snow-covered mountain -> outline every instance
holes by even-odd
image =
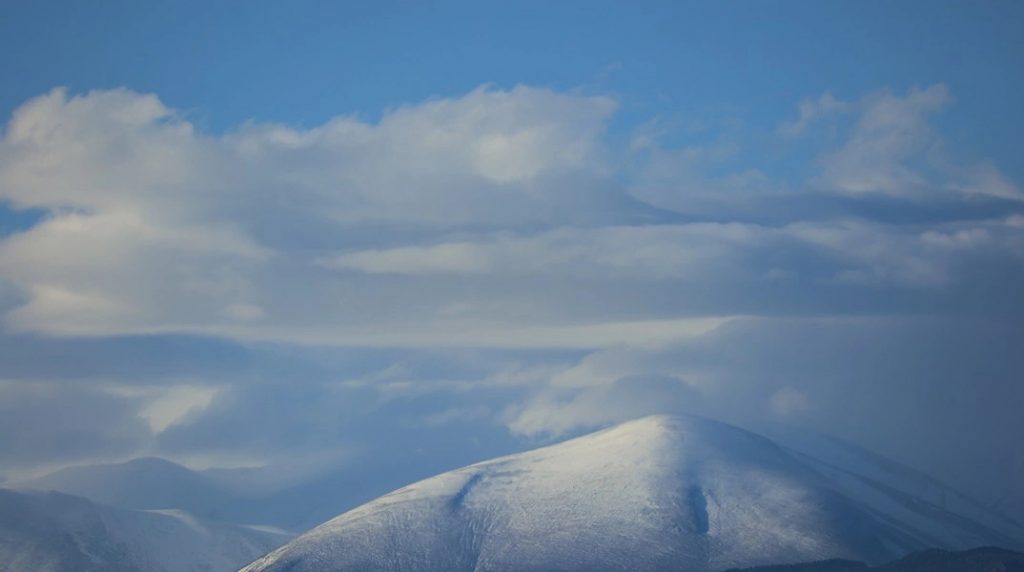
[[[880,563],[926,547],[957,549],[983,545],[1020,546],[1024,530],[982,507],[967,516],[878,481],[889,469],[873,466],[861,477],[744,430],[701,418],[654,416],[541,449],[484,462],[418,482],[336,517],[250,565],[245,572],[269,571],[312,572],[363,570],[451,571],[518,570],[664,570],[713,571],[767,564],[845,558]]]
[[[217,523],[196,518],[180,510],[128,510],[98,505],[84,498],[53,492],[0,490],[0,568],[6,572],[88,572],[92,571],[173,572],[230,572],[287,541],[291,536],[279,531]]]

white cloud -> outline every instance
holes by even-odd
[[[867,96],[857,103],[858,117],[841,147],[820,157],[821,174],[815,183],[826,190],[856,195],[879,194],[901,197],[919,197],[944,191],[1024,201],[1024,194],[990,162],[960,162],[950,156],[947,143],[930,122],[929,117],[945,109],[953,101],[948,88],[940,83],[923,89],[913,88],[903,96],[884,91]]]
[[[476,242],[462,241],[426,246],[412,246],[381,250],[360,251],[341,254],[323,261],[326,266],[337,269],[349,269],[374,274],[423,274],[446,273],[521,275],[552,273],[579,275],[665,277],[685,277],[723,255],[731,245],[749,243],[765,230],[755,226],[733,223],[701,223],[687,225],[619,226],[590,229],[566,228],[524,236],[505,234],[483,238]]]
[[[368,124],[351,117],[339,117],[320,127],[304,131],[273,125],[250,125],[223,139],[241,168],[254,169],[260,176],[247,182],[258,187],[269,187],[266,192],[281,192],[322,207],[335,221],[401,221],[440,226],[519,222],[533,218],[561,190],[551,180],[574,173],[607,171],[602,156],[601,134],[616,102],[606,97],[566,95],[543,89],[520,87],[507,91],[480,88],[458,99],[441,99],[388,111],[377,124]]]
[[[1024,192],[991,162],[985,161],[964,170],[960,180],[951,183],[954,190],[970,195],[986,196],[1019,201],[1024,200]]]
[[[199,413],[210,405],[222,388],[183,383],[167,386],[148,386],[110,385],[101,388],[114,395],[137,400],[142,404],[138,415],[146,421],[153,433],[157,434],[174,425],[187,421],[190,415]]]
[[[913,89],[904,97],[885,92],[871,96],[862,103],[862,111],[848,139],[839,150],[822,157],[822,184],[831,189],[853,194],[880,193],[899,195],[913,195],[927,185],[927,176],[911,163],[926,158],[938,142],[927,120],[928,115],[939,111],[951,102],[946,86],[936,85],[923,90]]]
[[[245,340],[264,341],[287,340],[292,343],[335,345],[352,347],[441,348],[568,349],[592,349],[625,345],[656,347],[709,332],[735,318],[735,316],[702,316],[704,317],[627,321],[601,321],[585,323],[526,324],[515,321],[439,320],[418,324],[405,321],[375,326],[318,329],[311,327],[292,329],[276,327],[268,329],[240,326],[210,327],[209,333]]]
[[[298,315],[314,331],[350,323],[347,312],[327,310],[344,285],[318,269],[312,246],[293,236],[306,227],[321,229],[307,240],[346,242],[368,231],[357,226],[369,223],[447,226],[516,223],[532,219],[564,191],[566,177],[577,171],[602,176],[600,135],[615,104],[610,98],[569,95],[522,86],[508,91],[480,88],[458,99],[440,99],[388,111],[376,125],[342,116],[314,129],[298,130],[276,125],[251,124],[221,137],[203,135],[155,97],[121,89],[74,96],[59,88],[17,109],[0,144],[0,197],[19,208],[42,208],[50,213],[40,224],[0,242],[0,278],[19,288],[26,301],[7,315],[7,326],[23,330],[76,335],[178,331],[225,333],[243,323],[261,324],[261,333],[279,324],[274,314]]]
[[[678,412],[686,408],[688,402],[694,406],[699,400],[699,394],[682,380],[663,378],[638,377],[620,379],[613,383],[569,392],[549,391],[542,393],[520,408],[513,408],[507,412],[507,426],[515,434],[530,436],[544,435],[558,437],[575,430],[596,427],[651,414]]]
[[[0,242],[0,275],[28,293],[28,302],[8,314],[7,325],[22,330],[77,334],[106,333],[144,329],[158,323],[198,323],[208,311],[229,306],[246,297],[255,289],[247,272],[267,262],[269,251],[231,229],[191,224],[162,226],[139,214],[125,211],[105,210],[94,214],[72,213],[54,215],[30,229]]]
[[[672,342],[653,346],[626,344],[589,353],[576,363],[551,373],[547,379],[522,405],[506,410],[505,421],[510,430],[517,434],[558,436],[582,428],[593,427],[649,414],[699,410],[705,398],[713,392],[713,382],[699,365],[677,357],[676,352],[680,346],[713,339],[721,329],[717,328],[689,338],[678,338]]]
[[[1020,228],[996,221],[941,222],[914,226],[852,218],[820,218],[800,210],[800,193],[778,194],[768,176],[751,167],[727,175],[703,173],[741,155],[737,138],[671,150],[645,143],[641,172],[630,171],[603,133],[617,102],[609,98],[519,87],[508,90],[481,88],[464,95],[390,109],[376,123],[342,115],[310,130],[252,122],[223,135],[203,134],[155,97],[120,89],[74,96],[57,89],[16,110],[0,143],[0,198],[18,207],[41,209],[46,215],[33,227],[0,239],[0,282],[16,294],[3,322],[7,328],[52,335],[195,333],[243,339],[368,346],[439,347],[591,348],[625,343],[657,345],[684,335],[695,324],[720,317],[780,310],[751,300],[785,287],[827,280],[878,287],[939,287],[959,280],[958,263],[983,254],[1019,257]],[[1017,196],[1015,184],[989,163],[961,170],[933,167],[922,176],[916,165],[940,141],[926,117],[951,101],[945,87],[935,86],[901,96],[880,92],[852,105],[860,115],[842,148],[823,158],[821,181],[852,195],[917,193],[924,183],[951,171],[938,188],[1006,198]],[[731,220],[745,202],[769,203],[784,195],[785,223]],[[847,106],[829,96],[801,109],[801,121],[824,120]],[[713,219],[688,221],[671,212],[706,212],[708,204],[720,206]]]

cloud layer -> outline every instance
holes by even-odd
[[[609,96],[526,87],[494,88],[389,109],[374,121],[343,115],[310,129],[252,121],[222,134],[204,132],[155,96],[121,89],[73,95],[60,88],[28,101],[14,113],[0,142],[0,197],[9,208],[42,213],[33,224],[0,237],[0,298],[8,357],[0,367],[7,431],[20,437],[0,447],[0,459],[15,470],[148,452],[204,463],[339,463],[368,449],[403,455],[434,446],[452,464],[654,411],[694,411],[742,423],[782,421],[838,433],[974,487],[1008,487],[1009,478],[1024,477],[1024,456],[1003,436],[1024,431],[1008,403],[1019,403],[1020,299],[1024,284],[1024,194],[995,164],[949,142],[935,119],[957,105],[946,87],[937,85],[897,93],[883,90],[849,101],[813,94],[766,134],[733,127],[682,146],[655,122],[624,129],[613,122],[619,102]],[[38,425],[57,416],[68,420],[60,431]],[[488,437],[472,445],[466,426]],[[927,453],[942,441],[950,456]],[[957,467],[987,466],[973,475]]]

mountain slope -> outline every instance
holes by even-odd
[[[802,456],[753,433],[701,418],[653,416],[550,447],[476,464],[407,486],[327,522],[247,567],[245,571],[418,570],[717,570],[766,564],[844,558],[879,563],[925,547],[962,548],[987,544],[1014,545],[1024,532],[994,517],[981,521],[956,515],[895,489],[863,487],[860,481],[833,478]]]
[[[833,479],[849,481],[851,486],[888,489],[889,495],[899,493],[909,495],[952,513],[988,523],[999,529],[1012,529],[1020,527],[1024,524],[1009,507],[995,507],[988,506],[919,471],[842,440],[822,434],[779,426],[761,427],[758,432],[800,454],[802,458]]]
[[[102,506],[83,498],[54,492],[21,492],[0,488],[0,568],[6,572],[76,572],[99,571],[170,572],[229,572],[287,541],[289,536],[279,532],[203,521],[180,511],[135,511]]]

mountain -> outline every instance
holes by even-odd
[[[480,463],[415,483],[334,518],[248,566],[246,572],[270,571],[313,572],[363,570],[453,571],[516,570],[663,570],[714,571],[768,564],[843,558],[878,564],[927,547],[960,549],[983,545],[1019,546],[1024,530],[991,512],[964,516],[866,476],[855,478],[756,434],[724,424],[695,417],[654,416],[548,447]]]
[[[972,550],[953,552],[935,549],[913,553],[890,563],[876,567],[869,567],[866,563],[843,560],[833,560],[785,565],[758,566],[729,572],[867,572],[871,571],[884,572],[1024,572],[1024,553],[993,547],[981,547]]]
[[[199,519],[179,510],[147,511],[121,509],[96,504],[84,498],[53,492],[23,492],[0,488],[0,568],[7,572],[87,572],[92,571],[173,572],[229,572],[287,541],[291,536],[278,531],[216,523]]]
[[[865,562],[854,561],[842,559],[830,559],[821,561],[790,564],[758,566],[740,569],[731,569],[725,572],[866,572],[875,568],[869,567]]]
[[[442,467],[459,466],[438,460],[436,470],[423,470],[431,464],[421,459],[396,459],[390,463],[350,463],[307,479],[292,482],[276,480],[261,468],[212,469],[196,471],[163,459],[150,457],[115,463],[102,463],[69,467],[37,478],[6,484],[8,488],[57,491],[84,497],[101,504],[130,509],[181,509],[200,517],[226,522],[264,524],[295,531],[304,531],[337,514],[339,510],[355,507],[408,482],[410,474],[418,479],[435,473]]]
[[[152,457],[136,459],[121,463],[99,464],[71,467],[31,480],[16,483],[18,489],[52,490],[84,497],[99,503],[121,508],[138,509],[180,509],[206,517],[218,518],[217,508],[226,503],[231,494],[227,488],[214,479],[167,460]]]

